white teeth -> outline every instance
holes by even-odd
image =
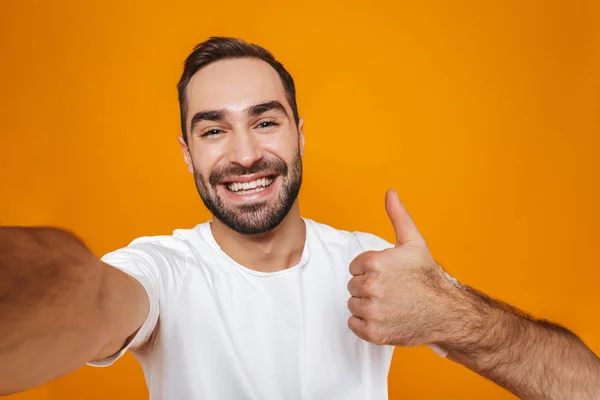
[[[248,182],[236,182],[227,184],[227,187],[230,191],[235,192],[242,190],[246,193],[253,193],[262,190],[270,185],[274,180],[273,178],[261,178],[256,180]]]
[[[238,195],[251,194],[259,192],[265,190],[265,188],[263,187],[256,187],[258,188],[247,190],[246,190],[235,192]]]

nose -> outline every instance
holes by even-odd
[[[238,131],[233,134],[230,139],[228,152],[229,154],[229,161],[240,165],[246,168],[248,168],[263,157],[263,153],[256,138],[255,138],[251,132],[243,131]]]

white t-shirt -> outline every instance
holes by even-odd
[[[171,236],[143,237],[135,240],[128,246],[105,255],[103,261],[135,277],[144,287],[150,299],[150,311],[146,321],[133,340],[119,352],[110,358],[89,364],[96,366],[109,366],[129,349],[142,365],[151,400],[283,400],[383,400],[388,398],[387,378],[393,351],[393,346],[378,346],[362,340],[349,330],[347,323],[350,313],[347,308],[349,271],[349,264],[359,254],[368,250],[380,250],[393,246],[382,239],[367,233],[341,231],[305,218],[307,232],[306,240],[300,262],[291,268],[271,273],[258,272],[240,265],[223,252],[213,238],[209,222],[187,229],[175,230]]]

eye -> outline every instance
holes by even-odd
[[[215,136],[221,134],[223,131],[220,129],[212,128],[214,129],[211,129],[202,133],[201,136],[202,137],[206,137]]]
[[[268,127],[278,126],[279,124],[274,121],[270,120],[266,120],[268,121],[263,121],[256,125],[257,128],[270,128]]]

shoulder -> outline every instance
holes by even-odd
[[[373,234],[359,231],[350,231],[337,229],[331,226],[308,219],[305,219],[306,223],[310,225],[318,238],[329,246],[333,246],[337,245],[345,247],[348,246],[358,246],[361,251],[378,250],[383,250],[387,248],[393,247],[393,245],[385,240]]]
[[[373,250],[378,251],[393,247],[394,245],[383,239],[375,235],[369,233],[361,232],[356,231],[352,233],[356,237],[364,251],[368,251]]]
[[[161,266],[165,265],[174,266],[185,266],[190,256],[191,251],[190,244],[190,237],[198,226],[190,229],[178,229],[173,231],[171,235],[165,235],[143,236],[134,239],[124,247],[115,250],[106,254],[102,257],[103,261],[110,263],[121,262],[125,260],[134,261],[144,264],[152,263]]]

